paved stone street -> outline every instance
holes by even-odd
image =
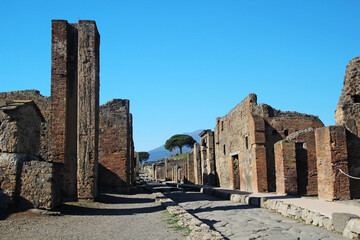
[[[162,239],[171,240],[184,239],[184,231],[175,231],[168,222],[169,216],[159,204],[155,203],[153,194],[142,193],[131,195],[109,194],[102,197],[99,202],[91,203],[78,203],[65,205],[62,209],[63,216],[53,216],[33,214],[28,212],[15,214],[8,217],[4,220],[0,220],[0,239],[127,239]]]
[[[294,220],[286,218],[278,214],[265,209],[257,208],[251,206],[224,200],[211,196],[195,192],[172,192],[166,195],[172,199],[189,212],[222,234],[225,239],[244,239],[248,240],[252,239],[281,240],[304,239],[308,240],[311,239],[332,240],[347,239],[342,236],[317,227],[310,226],[302,224]]]

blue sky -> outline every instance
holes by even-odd
[[[102,104],[114,98],[130,99],[130,109],[134,117],[134,138],[136,151],[148,151],[163,144],[171,135],[202,129],[214,129],[216,117],[224,116],[250,93],[258,94],[258,103],[265,103],[283,111],[295,111],[317,115],[327,125],[334,124],[334,113],[341,91],[346,64],[353,58],[360,55],[360,20],[359,16],[360,4],[359,0],[289,1],[194,0],[92,1],[15,1],[4,0],[0,2],[1,40],[0,48],[1,58],[0,91],[39,89],[43,95],[50,96],[51,19],[63,19],[73,22],[83,19],[96,21],[101,36],[100,53],[100,100]]]

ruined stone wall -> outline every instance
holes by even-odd
[[[53,209],[58,206],[62,203],[62,198],[59,186],[61,179],[62,164],[42,161],[30,161],[23,163],[21,174],[19,177],[20,178],[19,195],[20,196],[18,206],[21,206],[21,208],[34,208]]]
[[[346,70],[344,79],[342,93],[339,99],[335,114],[335,119],[336,125],[344,126],[351,132],[359,137],[360,137],[360,130],[359,132],[360,124],[360,57],[355,57],[357,58],[352,59],[346,67]]]
[[[245,99],[241,102],[225,116],[217,119],[217,123],[215,129],[215,149],[216,167],[219,177],[220,186],[222,187],[229,188],[230,186],[229,172],[230,166],[229,164],[230,160],[230,156],[239,153],[240,149],[244,149],[245,143],[245,139],[249,131],[247,121],[248,123],[248,103],[252,104],[255,100],[256,105],[256,95],[252,94]]]
[[[217,118],[217,124],[215,128],[215,141],[216,167],[219,176],[220,186],[225,187],[239,188],[244,191],[257,192],[275,191],[275,168],[274,145],[277,141],[281,140],[295,131],[312,127],[323,127],[322,122],[315,116],[293,112],[282,112],[264,104],[257,105],[257,98],[255,94],[251,94],[246,98],[225,116],[221,118]]]
[[[201,150],[200,152],[201,156],[202,176],[203,180],[203,184],[206,185],[216,186],[218,181],[217,180],[216,168],[215,163],[215,149],[214,136],[214,132],[210,130],[205,130],[199,134],[201,138],[200,145]]]
[[[154,165],[154,178],[158,180],[164,180],[165,178],[165,168],[164,163],[159,163]]]
[[[342,92],[338,102],[335,114],[335,119],[336,125],[345,126],[347,130],[347,141],[348,163],[349,174],[354,177],[360,177],[360,114],[360,57],[356,57],[350,61],[346,68]],[[351,195],[352,198],[360,198],[360,181],[350,177]]]
[[[131,180],[133,172],[131,171],[133,159],[133,154],[132,127],[131,116],[129,112],[130,104],[129,100],[114,99],[100,106],[100,124],[99,147],[99,179],[101,187],[112,187],[129,186],[133,180]]]
[[[47,162],[38,160],[38,156],[40,143],[40,134],[41,122],[45,120],[37,106],[33,101],[24,101],[16,100],[11,102],[7,102],[5,106],[0,106],[0,175],[1,173],[0,182],[0,209],[5,210],[12,208],[44,208],[51,209],[57,206],[61,203],[60,188],[56,187],[61,184],[60,179],[56,176],[60,176],[62,166],[57,166],[57,175],[53,170],[54,164]]]
[[[10,102],[14,100],[33,100],[40,110],[42,114],[45,119],[41,124],[40,135],[40,146],[38,150],[40,157],[45,160],[48,160],[50,149],[49,120],[50,122],[50,98],[45,96],[41,95],[39,91],[35,90],[22,90],[24,91],[1,92],[0,95],[0,106],[6,105],[6,102]]]
[[[187,169],[187,158],[180,159],[176,159],[168,158],[166,161],[166,165],[163,166],[166,167],[164,175],[165,178],[165,172],[167,175],[167,179],[169,179],[171,181],[178,181],[183,182],[187,181],[186,175]],[[182,175],[178,175],[180,174],[179,169],[182,169],[181,174]]]
[[[345,200],[350,199],[350,183],[348,177],[340,173],[340,168],[343,172],[348,173],[348,157],[346,139],[346,131],[344,127],[340,126],[330,126],[328,127],[320,128],[316,129],[315,133],[318,179],[318,194],[319,198],[331,201],[340,199],[341,200]]]
[[[297,178],[298,179],[293,183],[297,185],[297,190],[296,194],[307,195],[317,195],[317,162],[316,155],[315,132],[315,128],[308,128],[310,129],[301,130],[294,133],[288,136],[286,140],[294,143],[295,163],[295,167]],[[278,176],[276,180],[278,183]],[[275,153],[275,159],[277,158]]]
[[[289,135],[299,130],[311,128],[319,128],[324,126],[320,119],[315,116],[293,112],[281,112],[275,111],[273,115],[269,114],[263,115],[266,122],[266,149],[267,161],[268,173],[267,171],[269,186],[269,191],[275,191],[275,169],[274,144],[278,141],[285,138]]]

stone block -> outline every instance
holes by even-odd
[[[358,218],[354,219],[350,219],[345,228],[343,232],[343,236],[344,236],[350,239],[360,239],[360,219]]]
[[[354,218],[359,218],[359,216],[353,214],[347,213],[333,213],[332,216],[332,220],[335,232],[336,231],[342,233],[350,220]]]

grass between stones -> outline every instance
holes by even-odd
[[[189,227],[183,227],[178,225],[179,219],[177,215],[173,214],[172,214],[166,210],[165,210],[161,212],[165,215],[167,223],[172,226],[168,227],[172,229],[175,231],[184,231],[183,237],[188,236],[190,236],[189,235],[191,231]]]

